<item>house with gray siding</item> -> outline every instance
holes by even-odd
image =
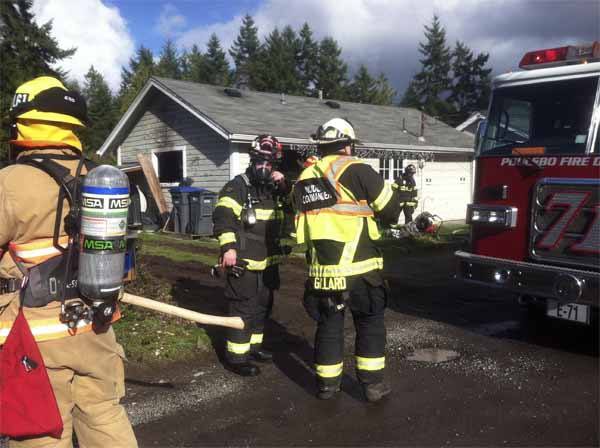
[[[136,164],[138,153],[149,154],[168,202],[168,189],[189,177],[195,186],[218,192],[226,182],[244,171],[249,163],[247,149],[256,136],[263,133],[275,135],[283,145],[284,155],[281,170],[293,178],[299,174],[303,160],[316,150],[309,137],[319,125],[336,116],[348,118],[352,123],[361,142],[356,148],[356,155],[364,159],[387,180],[394,180],[408,163],[418,166],[416,179],[419,190],[419,211],[426,209],[448,220],[464,218],[467,203],[471,200],[473,177],[473,136],[457,130],[415,109],[364,104],[236,89],[156,77],[151,77],[97,153],[116,152],[119,165]]]

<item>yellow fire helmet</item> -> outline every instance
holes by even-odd
[[[42,76],[29,81],[18,87],[14,96],[12,106],[9,113],[13,119],[66,123],[78,126],[84,127],[87,120],[87,109],[85,101],[80,94],[74,91],[69,91],[58,79],[48,76]]]

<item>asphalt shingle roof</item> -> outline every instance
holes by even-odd
[[[380,106],[340,101],[335,101],[341,107],[334,109],[326,104],[327,99],[285,95],[285,105],[280,94],[241,90],[242,97],[233,97],[226,94],[223,87],[157,77],[154,80],[231,134],[242,134],[255,135],[267,132],[280,137],[307,139],[319,125],[334,117],[347,117],[355,127],[358,138],[368,146],[375,147],[379,144],[450,147],[455,148],[473,148],[473,138],[434,118],[423,114],[424,118],[424,142],[419,139],[422,112],[414,109],[391,106]]]

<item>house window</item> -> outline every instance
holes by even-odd
[[[394,180],[400,178],[402,174],[402,166],[403,164],[401,159],[397,159],[393,160],[394,165],[393,170],[393,174],[392,179]]]
[[[392,163],[393,163],[391,159],[379,159],[379,172],[382,177],[385,181],[389,179],[390,171],[390,167]]]
[[[175,185],[182,181],[185,176],[186,178],[186,159],[185,146],[166,150],[153,151],[153,164],[160,183],[167,185]]]

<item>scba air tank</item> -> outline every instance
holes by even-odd
[[[109,165],[102,165],[93,169],[85,176],[82,188],[80,244],[78,275],[78,283],[81,294],[86,298],[95,301],[115,300],[123,283],[126,248],[127,216],[130,201],[129,194],[129,182],[127,176],[117,168]]]

